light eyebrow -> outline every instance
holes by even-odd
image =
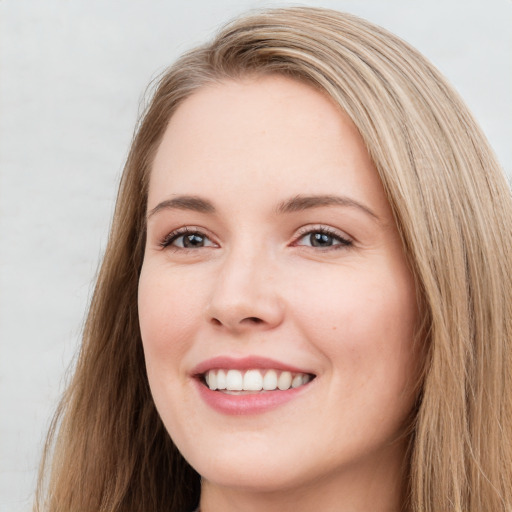
[[[168,199],[161,202],[146,214],[148,219],[160,211],[169,209],[190,210],[202,213],[215,213],[215,208],[211,202],[196,196],[183,195]]]
[[[351,198],[345,196],[327,195],[312,195],[308,196],[302,195],[298,195],[290,199],[279,204],[276,211],[281,214],[301,211],[312,208],[316,208],[326,206],[341,206],[345,207],[356,208],[378,221],[379,217],[370,208],[359,202]]]

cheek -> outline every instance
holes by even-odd
[[[408,380],[415,371],[414,337],[417,313],[415,293],[410,276],[404,272],[398,273],[387,270],[379,272],[357,272],[333,273],[331,280],[324,280],[330,284],[320,293],[316,282],[303,281],[300,293],[296,293],[298,318],[309,339],[313,339],[318,348],[330,362],[346,385],[359,385],[378,382],[389,384],[393,381],[398,387]]]
[[[169,270],[147,267],[143,267],[139,282],[138,298],[139,318],[141,333],[148,370],[155,364],[164,361],[172,360],[179,361],[178,355],[186,350],[186,341],[189,337],[191,330],[198,326],[199,305],[200,299],[196,288],[186,280],[172,274]]]
[[[183,399],[187,384],[184,376],[183,361],[189,347],[190,338],[197,328],[198,323],[198,299],[195,288],[184,280],[170,272],[167,267],[146,265],[142,269],[139,284],[138,296],[139,320],[147,374],[153,398],[157,409],[168,431],[178,438],[185,436],[181,428],[187,423],[180,419],[188,410]]]

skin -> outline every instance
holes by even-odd
[[[414,285],[388,201],[376,171],[354,124],[330,99],[309,86],[284,77],[268,76],[205,86],[182,103],[170,121],[154,161],[149,185],[147,242],[139,289],[140,323],[150,385],[157,408],[171,437],[190,464],[202,475],[201,511],[397,511],[400,507],[406,439],[401,434],[414,402],[413,385],[417,378],[418,358],[413,341],[418,315]],[[202,361],[220,355],[269,357],[313,373],[316,377],[293,400],[265,412],[248,415],[223,415],[202,400],[191,372]],[[296,196],[334,195],[345,197],[345,204],[323,204],[286,212],[278,207]],[[165,202],[186,194],[210,201],[216,212],[165,206]],[[161,241],[182,227],[202,234],[201,243],[191,248],[182,248],[183,237],[164,248]],[[314,246],[310,235],[325,227],[334,234],[323,247]],[[351,244],[341,244],[339,236]]]

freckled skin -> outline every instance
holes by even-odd
[[[328,98],[308,86],[282,77],[267,77],[204,87],[187,99],[174,113],[155,158],[150,181],[148,210],[177,195],[199,196],[214,204],[215,213],[166,208],[151,216],[139,289],[140,323],[148,374],[155,403],[169,433],[184,456],[203,477],[202,507],[206,512],[237,510],[284,510],[389,511],[398,509],[404,442],[395,442],[413,405],[411,386],[417,376],[417,358],[412,345],[417,316],[415,291],[392,213],[374,166],[354,125]],[[258,415],[227,416],[215,411],[200,398],[190,371],[200,362],[219,355],[268,357],[314,373],[317,378],[293,401]],[[379,220],[357,208],[337,204],[278,214],[276,206],[298,195],[330,195],[349,197],[371,209]],[[162,249],[162,239],[183,227],[202,235],[207,244],[185,250],[182,237]],[[313,247],[310,233],[324,227],[329,227],[331,247]],[[350,245],[340,245],[339,237],[350,240]]]

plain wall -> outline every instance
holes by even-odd
[[[65,375],[75,353],[93,282],[106,240],[118,182],[146,84],[186,49],[205,40],[224,21],[247,9],[291,3],[238,0],[137,1],[59,0],[1,0],[0,11],[0,512],[29,511],[44,437],[66,379]],[[512,176],[512,0],[340,0],[336,1],[310,1],[308,5],[330,7],[360,15],[391,30],[417,47],[443,72],[462,95],[481,124],[507,173]]]

